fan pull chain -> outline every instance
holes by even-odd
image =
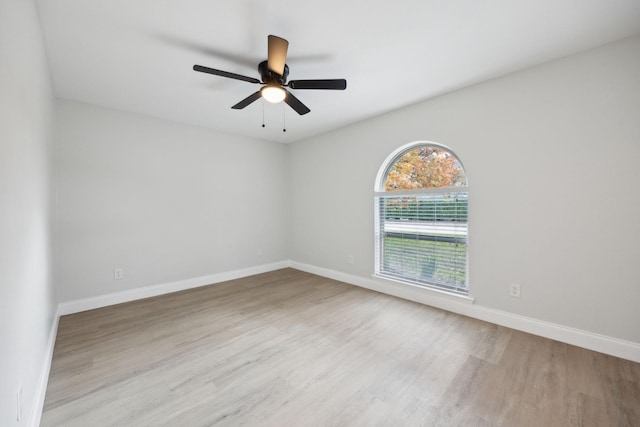
[[[283,107],[283,132],[286,132],[286,119],[285,121],[286,114],[286,110],[284,102],[282,103]]]
[[[262,100],[262,127],[265,128],[264,117],[264,100]]]

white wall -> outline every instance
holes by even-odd
[[[378,168],[393,149],[412,141],[427,140],[445,144],[460,156],[467,170],[470,187],[470,288],[477,305],[630,341],[640,343],[640,275],[637,268],[640,257],[640,36],[574,56],[562,59],[446,95],[290,146],[292,214],[290,258],[298,262],[369,279],[373,271],[373,185]],[[519,300],[507,296],[510,281],[522,284],[522,296]],[[348,254],[354,255],[354,265],[347,264]]]
[[[54,320],[56,302],[51,276],[51,245],[49,220],[50,202],[49,171],[52,140],[52,91],[36,9],[32,0],[0,0],[0,297],[0,426],[26,425],[30,414],[39,412],[37,405],[42,367],[46,362],[49,333]],[[21,384],[23,391],[22,422],[17,422],[17,393]]]
[[[267,264],[287,259],[285,235],[287,231],[288,209],[288,194],[286,190],[286,147],[280,144],[249,139],[69,101],[56,102],[56,161],[55,170],[58,199],[56,217],[60,300],[64,302]],[[113,271],[117,267],[124,268],[123,280],[114,280]]]

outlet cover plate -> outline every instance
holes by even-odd
[[[516,283],[511,283],[510,286],[510,296],[516,298],[520,298],[521,294],[521,285]]]

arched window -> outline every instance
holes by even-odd
[[[467,180],[462,164],[456,155],[447,148],[437,144],[425,142],[416,142],[401,147],[390,155],[379,170],[375,190],[375,274],[381,277],[421,286],[431,287],[461,294],[468,294],[467,277],[467,263],[468,201]]]

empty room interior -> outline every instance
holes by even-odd
[[[240,426],[640,426],[640,149],[640,3],[636,0],[501,1],[291,2],[283,0],[163,1],[0,0],[0,426]]]

